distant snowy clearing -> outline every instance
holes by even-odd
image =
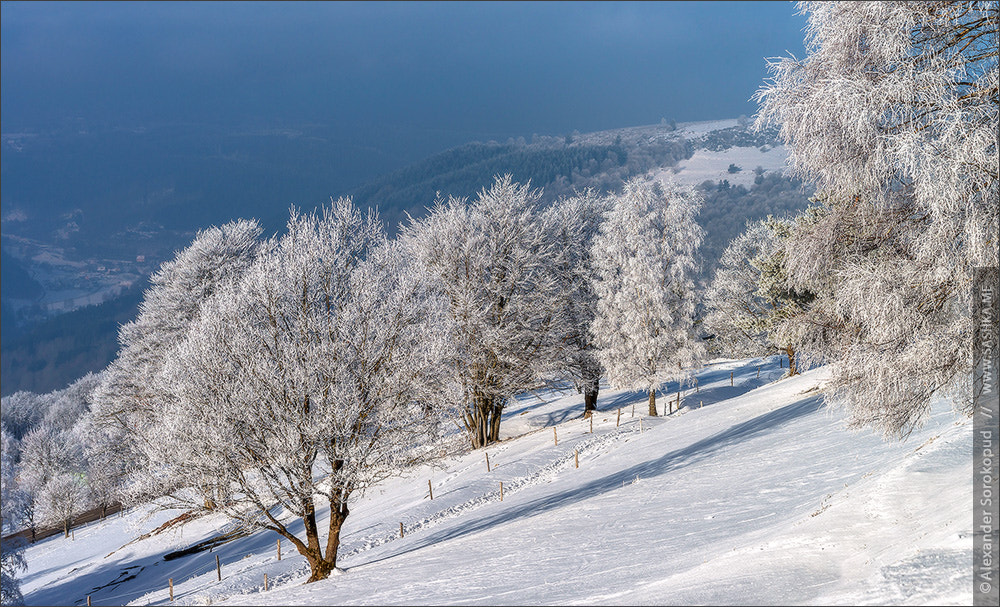
[[[762,152],[760,148],[752,147],[732,147],[719,152],[702,149],[696,150],[691,158],[678,162],[677,166],[658,170],[653,178],[661,179],[665,176],[671,176],[677,181],[691,185],[697,185],[707,180],[718,182],[727,179],[732,186],[741,185],[749,189],[754,183],[755,176],[754,169],[759,166],[766,172],[782,172],[786,167],[787,151],[783,145],[779,145]],[[736,173],[728,173],[731,163],[742,169]]]
[[[175,604],[318,605],[343,604],[875,604],[898,603],[968,604],[972,603],[971,422],[953,412],[949,402],[936,402],[927,424],[903,442],[886,442],[872,433],[845,430],[843,413],[823,406],[819,390],[829,373],[822,368],[785,380],[777,358],[713,362],[698,373],[698,390],[684,388],[682,410],[668,417],[648,418],[645,395],[604,388],[592,426],[581,418],[582,398],[571,390],[526,395],[508,407],[502,427],[503,441],[486,449],[446,458],[439,467],[414,469],[356,501],[346,522],[338,564],[345,574],[305,586],[307,563],[284,541],[282,560],[277,561],[275,533],[256,533],[207,551],[165,560],[163,556],[224,532],[228,520],[207,516],[122,547],[181,513],[159,513],[147,518],[138,511],[76,529],[75,539],[51,538],[28,548],[23,588],[28,605],[93,604],[168,604],[168,578],[173,578]],[[660,407],[677,393],[675,383],[657,397]],[[222,582],[216,580],[215,556],[222,564]]]

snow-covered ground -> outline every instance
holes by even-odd
[[[696,149],[692,157],[678,162],[676,166],[659,168],[652,171],[651,177],[661,180],[668,176],[681,183],[697,186],[707,180],[718,182],[727,179],[732,186],[741,185],[750,190],[756,176],[754,169],[759,166],[767,173],[785,171],[788,153],[784,145],[758,147],[736,146],[720,151],[713,151],[702,148]],[[678,123],[674,129],[664,125],[650,125],[617,129],[579,135],[577,141],[593,145],[609,145],[618,138],[633,143],[651,143],[656,141],[684,139],[696,140],[716,131],[733,128],[740,124],[738,119]],[[735,173],[727,172],[732,163],[742,169]]]
[[[766,172],[783,172],[786,168],[787,152],[783,144],[772,148],[767,147],[765,152],[755,147],[732,147],[722,151],[712,151],[704,149],[697,149],[691,158],[679,161],[675,167],[664,168],[656,172],[653,178],[661,178],[668,175],[678,182],[697,186],[708,179],[717,182],[727,179],[732,186],[741,185],[748,189],[752,187],[756,175],[754,171],[755,167],[761,167]],[[727,172],[732,163],[743,170],[735,173]]]
[[[801,604],[972,603],[971,422],[953,413],[948,402],[937,402],[926,425],[903,442],[886,442],[869,432],[846,431],[842,413],[823,406],[819,392],[828,372],[823,368],[784,380],[777,359],[715,362],[698,373],[699,388],[685,387],[681,412],[649,419],[645,395],[604,389],[593,425],[581,418],[582,399],[573,391],[527,395],[509,407],[502,426],[503,442],[484,451],[448,457],[438,466],[409,471],[356,501],[345,526],[339,564],[346,572],[307,586],[308,567],[286,542],[278,562],[274,534],[259,532],[209,551],[164,561],[164,555],[225,531],[226,519],[208,516],[123,546],[178,514],[133,512],[76,530],[74,539],[52,538],[29,548],[23,588],[28,605],[85,604],[89,594],[94,604],[167,604],[169,578],[173,578],[176,604],[564,604]],[[222,562],[222,582],[216,579],[215,556]],[[434,500],[428,499],[427,480],[433,484]]]

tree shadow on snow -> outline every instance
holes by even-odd
[[[233,573],[233,567],[247,555],[275,553],[278,535],[268,530],[259,530],[230,543],[213,546],[212,550],[193,552],[166,560],[165,556],[185,546],[189,547],[218,536],[213,534],[196,537],[182,543],[176,535],[164,535],[147,538],[145,542],[155,542],[164,547],[161,552],[138,557],[127,554],[106,557],[106,562],[81,575],[54,581],[25,595],[25,605],[86,605],[89,594],[93,604],[115,604],[122,605],[135,601],[152,592],[165,592],[171,577],[176,587],[194,577],[210,574],[197,588],[191,589],[175,587],[175,599],[182,600],[200,594],[210,594],[216,590],[224,592],[228,579]],[[285,558],[295,558],[299,554],[289,543],[283,542]],[[297,520],[288,525],[291,530],[301,536],[303,523]],[[216,555],[221,563],[222,583],[216,581]]]
[[[447,529],[431,533],[403,550],[358,565],[370,564],[391,558],[442,542],[464,536],[520,519],[527,519],[547,511],[618,489],[638,477],[647,479],[675,471],[708,458],[718,451],[732,445],[815,412],[823,406],[822,396],[814,396],[790,404],[736,425],[684,447],[667,453],[656,459],[648,460],[572,489],[538,499]]]

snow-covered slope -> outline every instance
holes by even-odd
[[[23,588],[28,604],[85,604],[88,593],[95,604],[168,603],[167,579],[173,577],[176,604],[450,604],[600,603],[604,604],[971,603],[971,422],[954,414],[947,402],[936,403],[928,423],[904,442],[886,442],[871,433],[846,431],[842,414],[823,406],[819,392],[827,374],[823,368],[784,380],[777,359],[715,362],[699,372],[699,391],[685,387],[682,411],[667,417],[645,418],[645,395],[604,389],[593,426],[581,418],[581,397],[568,391],[525,396],[509,407],[502,427],[505,440],[484,453],[477,451],[447,458],[437,467],[410,471],[357,501],[345,526],[340,564],[347,572],[306,586],[307,567],[285,542],[279,563],[273,534],[258,533],[209,551],[164,561],[164,555],[224,531],[226,520],[208,516],[119,548],[179,513],[159,513],[144,521],[141,511],[76,530],[75,539],[52,538],[28,549]],[[216,579],[215,556],[222,562],[222,582]],[[432,481],[434,500],[428,499],[427,480]],[[271,589],[262,591],[266,573]],[[678,386],[666,386],[671,398]]]
[[[741,185],[749,189],[757,176],[755,169],[760,166],[764,174],[771,172],[782,172],[786,169],[787,151],[783,145],[772,147],[732,147],[719,151],[696,149],[691,158],[678,162],[677,166],[659,170],[654,173],[654,178],[661,179],[665,176],[671,176],[674,180],[691,185],[698,185],[707,180],[718,182],[726,180],[733,186]],[[734,164],[741,169],[735,173],[729,173],[729,167]]]

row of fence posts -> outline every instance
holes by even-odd
[[[173,578],[168,579],[170,601],[174,601]],[[217,554],[216,557],[217,580],[221,582],[221,564]],[[574,462],[575,468],[579,469],[579,450],[574,449]],[[433,501],[433,491],[432,482],[428,479],[428,498]],[[488,452],[484,452],[487,472],[491,472],[491,467]],[[622,408],[618,408],[616,416],[616,428],[620,426]],[[281,561],[281,540],[280,537],[277,541],[277,559]],[[554,445],[558,447],[558,438],[557,429],[553,425],[553,435]],[[681,394],[679,390],[676,396],[676,410],[680,410]],[[399,522],[399,537],[404,538],[404,524]],[[502,480],[499,484],[500,492],[500,500],[502,503],[504,495]],[[590,433],[593,434],[593,413],[589,416]],[[264,591],[268,590],[268,578],[265,572],[264,577]],[[730,385],[734,386],[734,373],[730,371]],[[699,392],[700,388],[697,378],[695,378],[695,392]],[[87,605],[91,607],[91,596],[87,595]],[[640,416],[640,433],[643,432],[642,416]],[[633,403],[631,416],[634,417],[635,411],[635,403]],[[670,401],[668,401],[668,412],[675,410],[670,407]],[[760,367],[757,366],[757,379],[760,375]],[[703,401],[699,401],[699,408],[703,407]],[[783,358],[779,360],[783,369]],[[75,540],[75,533],[72,538]]]
[[[173,578],[168,578],[168,589],[170,602],[174,602],[174,583]],[[221,563],[218,555],[215,555],[215,560],[217,576],[217,581],[222,581],[221,568]],[[280,537],[277,541],[277,559],[281,561],[281,540]],[[266,592],[269,588],[269,581],[267,573],[264,573],[264,589]],[[91,595],[87,595],[87,603],[88,607],[92,606],[92,599]],[[401,525],[400,531],[402,536],[402,522]]]

